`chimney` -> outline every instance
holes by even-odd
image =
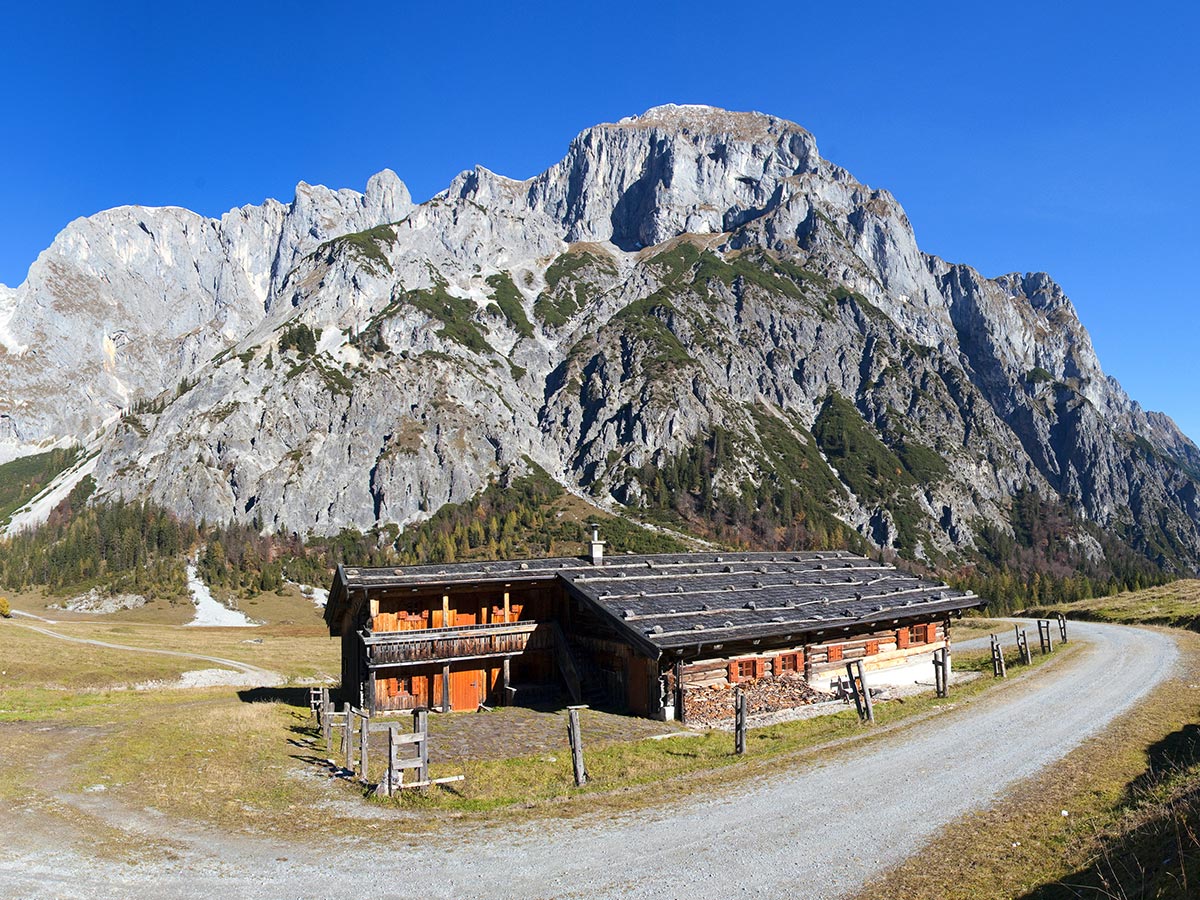
[[[599,525],[595,523],[591,523],[592,535],[590,543],[590,560],[592,565],[597,566],[602,565],[603,557],[603,550],[605,542],[599,539]]]

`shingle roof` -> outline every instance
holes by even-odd
[[[503,582],[559,579],[630,632],[661,650],[698,644],[838,631],[852,625],[930,616],[985,605],[976,595],[899,571],[894,567],[841,551],[816,552],[694,553],[610,556],[599,566],[575,557],[389,568],[344,568],[335,579],[326,616],[331,626],[351,588],[413,588]]]

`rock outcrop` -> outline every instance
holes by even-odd
[[[300,185],[290,207],[270,201],[211,220],[177,209],[122,208],[71,223],[15,290],[0,290],[0,440],[27,447],[69,435],[81,438],[125,410],[94,442],[100,495],[148,495],[190,517],[260,522],[265,529],[320,533],[423,518],[443,504],[467,499],[499,472],[536,463],[573,490],[637,509],[655,490],[645,480],[691,452],[718,429],[737,444],[709,475],[715,492],[741,492],[769,477],[804,494],[871,540],[917,557],[944,558],[972,546],[985,523],[1007,524],[1012,497],[1033,489],[1166,566],[1193,569],[1200,558],[1199,451],[1164,414],[1144,412],[1102,369],[1070,301],[1045,273],[995,277],[921,253],[901,205],[820,156],[814,137],[795,124],[760,114],[671,105],[581,133],[558,165],[524,182],[480,168],[459,175],[444,192],[417,206],[390,171],[371,178],[365,194]],[[854,460],[871,455],[888,463],[861,473]]]

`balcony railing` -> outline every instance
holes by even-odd
[[[554,636],[549,623],[519,622],[460,626],[448,628],[422,629],[392,632],[376,632],[362,637],[366,650],[368,667],[372,668],[429,663],[442,663],[456,660],[511,656],[518,655],[528,649],[548,649],[554,646]]]

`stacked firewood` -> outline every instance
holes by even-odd
[[[831,699],[833,695],[813,689],[800,675],[786,673],[778,677],[769,676],[752,681],[743,681],[739,686],[747,698],[747,712],[751,716],[803,706]],[[686,723],[695,726],[713,726],[734,718],[734,687],[721,685],[688,689],[684,695]]]

